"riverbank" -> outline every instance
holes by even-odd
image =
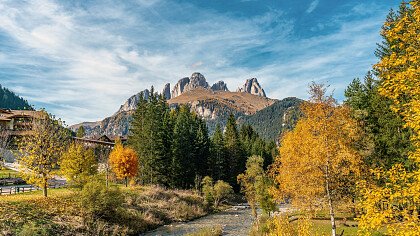
[[[8,196],[0,196],[0,235],[19,235],[23,230],[27,233],[34,235],[38,234],[43,235],[90,235],[98,233],[102,235],[114,235],[137,234],[151,230],[163,225],[173,222],[185,222],[208,214],[202,197],[192,191],[180,190],[167,190],[159,187],[151,186],[145,187],[137,187],[121,188],[124,196],[124,203],[117,215],[110,219],[98,219],[92,222],[86,221],[79,199],[79,192],[71,189],[50,189],[48,198],[44,198],[41,191]]]

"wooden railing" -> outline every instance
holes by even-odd
[[[6,186],[0,187],[0,195],[8,195],[24,193],[40,190],[41,190],[41,188],[30,185],[26,186],[9,186],[11,187]],[[59,185],[54,185],[47,187],[51,189],[66,187],[65,186],[67,185],[63,185],[57,184]]]

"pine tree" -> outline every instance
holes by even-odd
[[[157,184],[168,185],[170,172],[169,168],[171,160],[170,148],[171,130],[171,124],[168,105],[162,96],[155,93],[152,86],[148,100],[146,100],[143,93],[140,94],[138,105],[131,124],[129,139],[129,145],[137,152],[141,165],[139,169],[139,176],[143,184]]]
[[[407,167],[411,166],[412,162],[408,157],[409,151],[413,149],[412,145],[410,141],[411,131],[404,127],[404,123],[401,117],[390,109],[393,101],[379,94],[378,89],[380,81],[375,79],[370,71],[365,77],[363,83],[358,79],[353,80],[345,91],[346,98],[345,103],[352,108],[353,115],[362,125],[366,135],[363,142],[365,144],[361,146],[361,151],[365,152],[366,158],[365,162],[372,168],[379,167],[387,169],[391,168],[395,163],[403,163]]]
[[[172,176],[171,186],[174,187],[187,188],[191,187],[194,183],[195,179],[196,168],[195,164],[195,153],[194,140],[195,136],[194,132],[193,121],[191,116],[190,109],[188,105],[181,105],[178,113],[176,119],[174,126],[172,148],[172,164],[171,166]]]
[[[228,163],[226,157],[227,157],[226,153],[226,149],[224,145],[224,141],[223,132],[220,125],[218,123],[215,130],[215,131],[211,139],[211,143],[210,156],[208,163],[209,171],[209,173],[213,179],[219,180],[223,180],[227,181],[228,179],[227,171],[228,169]]]
[[[83,138],[85,135],[85,130],[84,126],[80,126],[77,131],[76,137],[79,138]]]
[[[230,113],[227,123],[224,138],[227,157],[228,163],[228,174],[229,172],[228,183],[233,186],[235,190],[239,190],[239,187],[237,183],[237,176],[245,170],[246,158],[246,154],[243,149],[238,132],[236,121],[234,115]]]

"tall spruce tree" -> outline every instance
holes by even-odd
[[[228,117],[224,138],[227,157],[228,163],[228,170],[229,176],[228,181],[234,188],[237,192],[239,190],[239,186],[237,183],[237,176],[242,173],[245,169],[246,161],[246,154],[242,146],[239,135],[235,118],[233,114],[230,114],[229,119]]]
[[[170,176],[169,172],[170,154],[170,134],[169,109],[168,105],[163,97],[154,92],[154,88],[152,86],[148,100],[144,99],[144,93],[140,94],[139,102],[131,124],[129,143],[137,153],[139,157],[140,168],[139,169],[139,177],[144,184],[157,184],[168,185]]]
[[[375,79],[370,71],[365,77],[363,83],[358,79],[353,80],[345,91],[346,98],[345,103],[349,105],[353,111],[353,116],[361,123],[366,135],[364,139],[364,149],[368,149],[365,161],[370,167],[382,167],[388,169],[397,163],[404,163],[405,167],[410,167],[412,163],[408,158],[408,154],[413,148],[410,141],[411,131],[405,127],[402,118],[397,114],[391,110],[392,101],[388,98],[381,96],[378,91],[380,81]]]
[[[218,125],[217,123],[215,131],[211,139],[211,143],[210,156],[208,163],[209,170],[209,174],[213,179],[217,180],[221,180],[228,181],[227,169],[228,171],[228,163],[226,157],[227,157],[226,153],[226,149],[224,145],[224,139],[223,132],[219,123]]]
[[[172,144],[172,161],[171,170],[172,174],[171,179],[171,187],[186,188],[192,187],[194,183],[196,170],[195,151],[194,145],[195,131],[194,125],[189,106],[187,105],[180,105],[179,112],[176,116],[176,120],[174,124]]]

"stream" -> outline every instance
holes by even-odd
[[[251,214],[251,210],[248,206],[242,205],[238,205],[232,207],[225,211],[214,214],[209,215],[189,222],[181,223],[174,223],[170,225],[166,225],[154,230],[141,235],[146,236],[181,236],[190,233],[196,232],[200,230],[200,229],[218,226],[221,226],[223,230],[223,235],[227,235],[244,236],[248,235],[251,228],[253,222],[253,218]]]

